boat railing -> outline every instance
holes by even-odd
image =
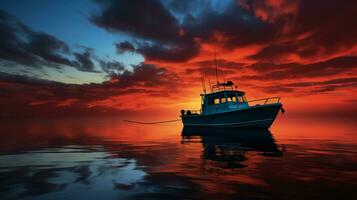
[[[212,92],[220,91],[225,90],[232,90],[233,92],[233,87],[232,86],[218,85],[213,85],[211,89]]]
[[[217,84],[211,86],[211,92],[219,91],[224,90],[233,90],[231,91],[235,90],[233,88],[234,85],[232,81],[226,81],[228,82],[219,83],[217,80]],[[235,86],[235,87],[237,91],[237,86]]]
[[[246,102],[251,106],[264,105],[268,104],[279,103],[280,101],[280,97],[271,97],[269,98],[258,99],[249,101]]]

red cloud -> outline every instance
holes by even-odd
[[[340,2],[336,0],[326,1],[321,0],[271,1],[232,1],[226,8],[219,10],[211,5],[202,6],[195,2],[178,1],[174,4],[164,4],[160,1],[145,2],[132,0],[100,2],[100,12],[90,18],[92,24],[116,34],[125,33],[130,39],[126,41],[118,41],[116,45],[118,53],[128,52],[141,54],[146,60],[129,71],[120,61],[107,61],[97,58],[102,70],[110,79],[97,84],[68,84],[25,77],[1,74],[0,79],[2,117],[28,115],[81,115],[112,114],[127,115],[131,113],[146,110],[174,113],[184,106],[192,107],[199,106],[200,79],[204,76],[211,80],[215,80],[214,51],[218,56],[218,73],[221,79],[232,80],[242,89],[247,91],[248,97],[259,97],[269,95],[282,95],[292,107],[299,108],[300,97],[311,105],[332,106],[324,104],[324,99],[332,97],[337,104],[355,104],[357,68],[357,29],[355,24],[357,5],[355,1]],[[82,53],[71,54],[65,43],[50,35],[33,32],[28,29],[18,30],[23,25],[16,20],[16,29],[6,19],[7,14],[0,12],[3,45],[0,48],[0,61],[9,61],[38,67],[38,63],[44,64],[68,65],[82,71],[94,71],[91,52],[87,50]],[[31,39],[26,43],[19,43],[18,33],[24,33]],[[72,60],[61,54],[75,56]]]

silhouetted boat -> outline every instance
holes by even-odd
[[[218,127],[234,127],[257,128],[263,128],[267,129],[271,126],[280,110],[284,113],[284,110],[280,101],[280,97],[265,98],[263,99],[248,101],[245,96],[245,92],[237,90],[237,87],[233,88],[234,84],[231,80],[223,83],[216,82],[218,84],[211,86],[211,92],[206,94],[205,89],[203,94],[201,94],[201,110],[181,110],[181,116],[184,126]]]

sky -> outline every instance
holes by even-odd
[[[201,81],[203,77],[208,87],[208,81],[215,82],[215,51],[218,65],[218,78],[222,81],[231,80],[238,85],[239,90],[245,91],[248,100],[278,96],[282,97],[282,102],[288,113],[303,116],[313,115],[342,117],[355,115],[357,108],[357,23],[357,2],[353,0],[266,0],[179,0],[120,0],[116,1],[66,0],[61,1],[33,0],[24,1],[16,0],[0,0],[0,116],[4,118],[11,117],[27,117],[98,116],[107,115],[151,118],[178,117],[180,109],[200,109]]]

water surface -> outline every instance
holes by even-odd
[[[270,131],[258,130],[246,130],[182,129],[181,123],[173,123],[165,125],[141,125],[124,123],[120,119],[110,118],[84,118],[61,119],[5,120],[0,121],[0,199],[212,199],[357,199],[357,128],[353,121],[349,122],[345,120],[289,119],[279,118]]]

